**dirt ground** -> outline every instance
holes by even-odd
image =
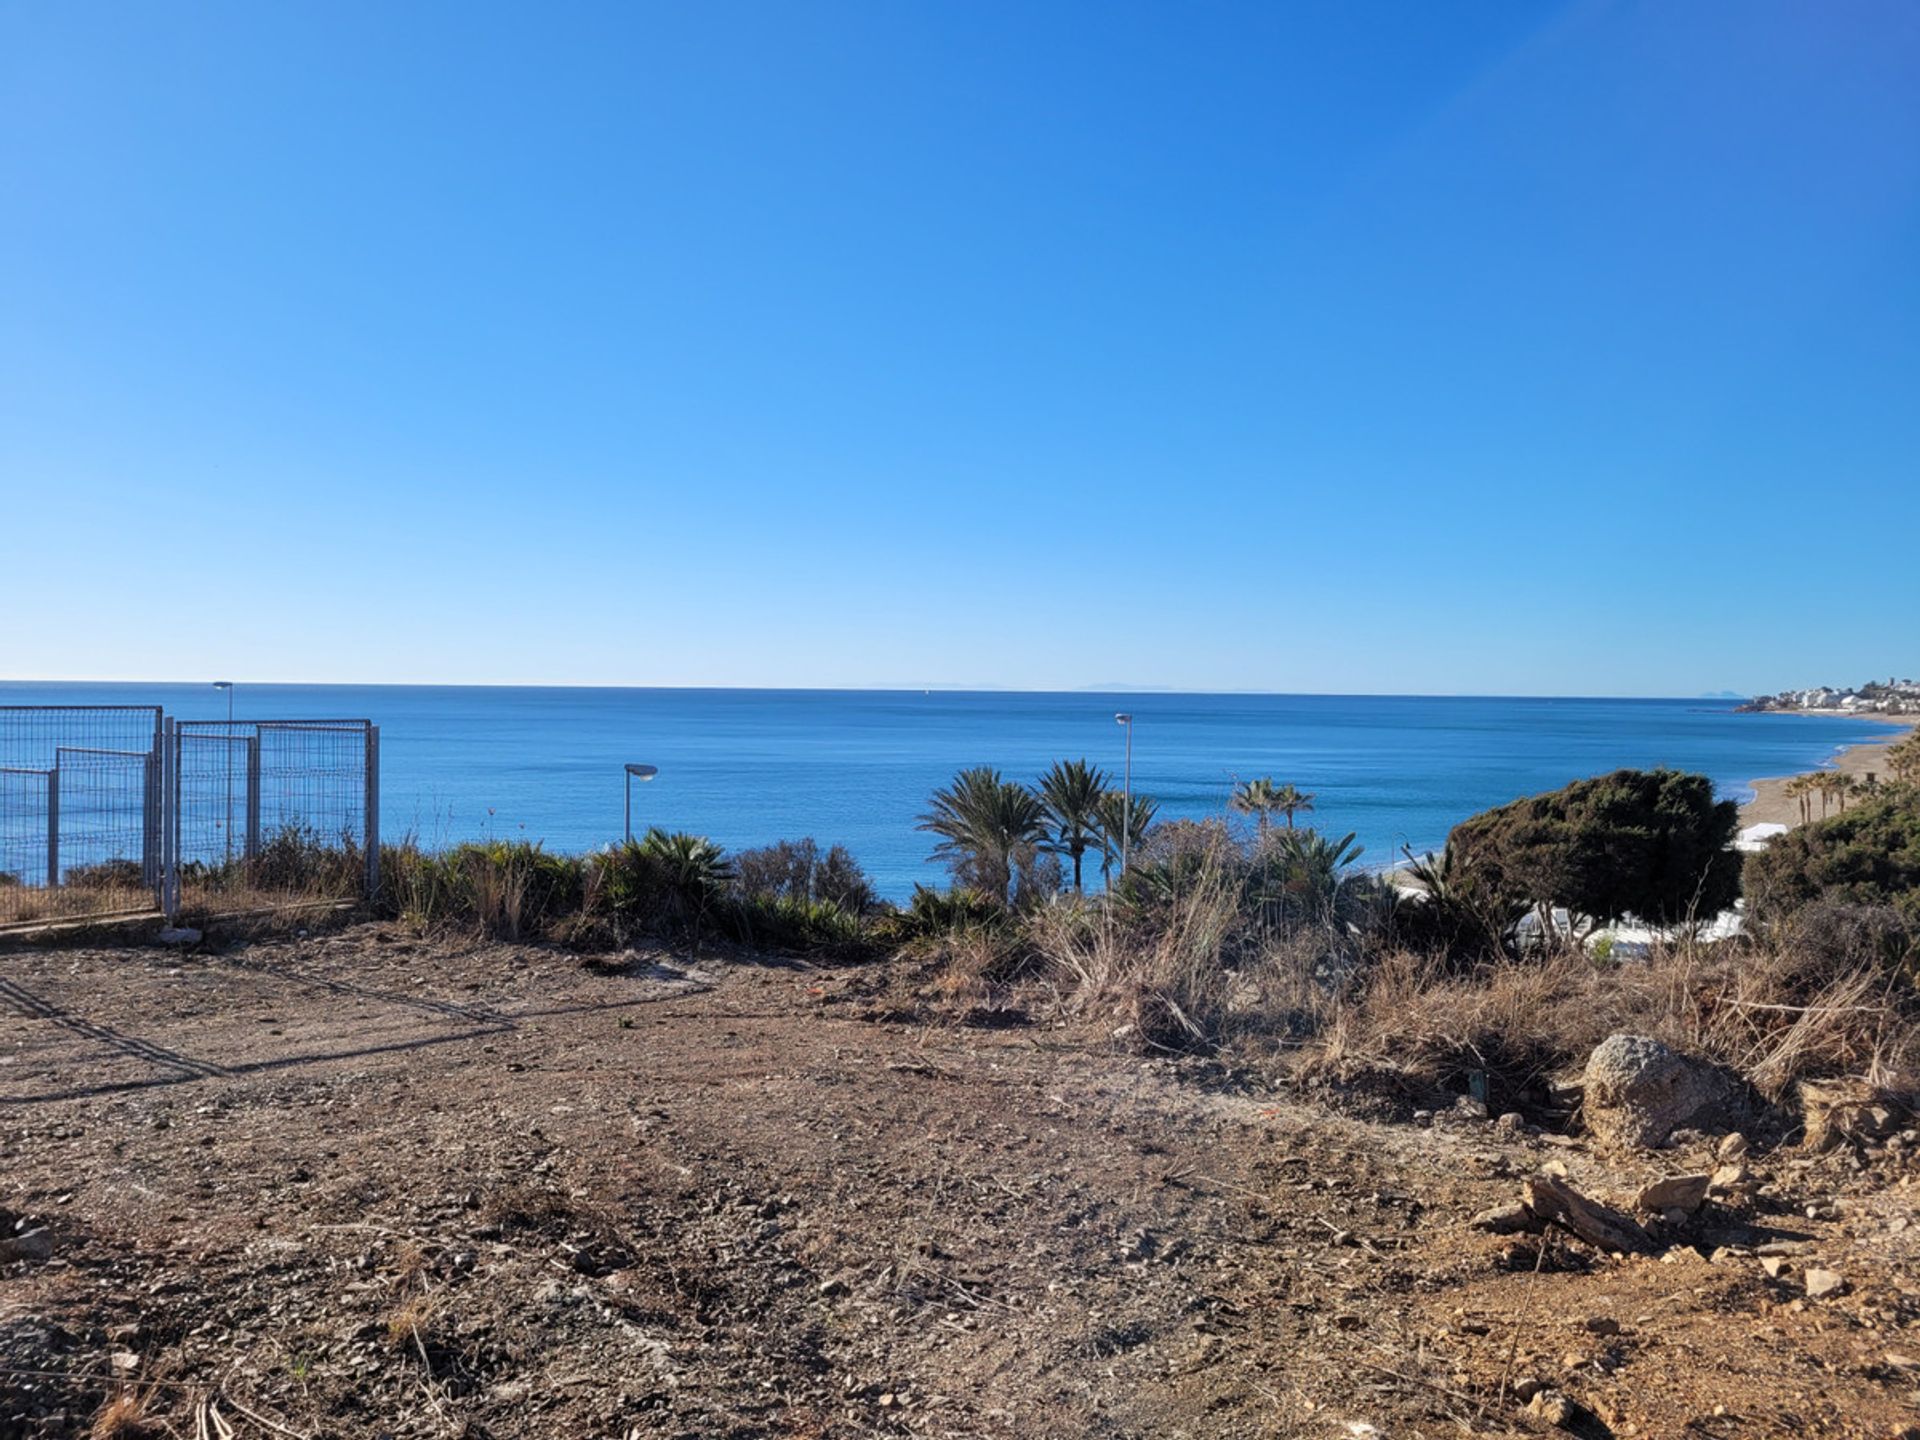
[[[1616,1259],[1569,1241],[1493,1236],[1466,1223],[1555,1160],[1588,1192],[1619,1197],[1650,1176],[1705,1164],[1704,1148],[1607,1162],[1575,1144],[1466,1117],[1370,1121],[1214,1065],[1143,1058],[1094,1032],[1012,1012],[978,1025],[928,1020],[901,974],[648,955],[612,972],[546,948],[421,942],[383,925],[184,954],[137,946],[0,952],[0,1233],[48,1232],[52,1255],[0,1263],[0,1438],[85,1435],[111,1395],[127,1396],[124,1436],[647,1436],[1443,1436],[1559,1433],[1514,1398],[1517,1381],[1550,1385],[1576,1402],[1575,1434],[1654,1436],[1899,1436],[1920,1421],[1920,1242],[1904,1154],[1756,1157],[1762,1197],[1743,1209],[1713,1205],[1662,1254]],[[1843,1294],[1810,1301],[1799,1272],[1817,1262],[1844,1276]],[[1796,1252],[1776,1279],[1751,1251],[1766,1241]]]

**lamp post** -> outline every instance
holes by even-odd
[[[1131,780],[1132,714],[1123,712],[1115,714],[1115,721],[1126,731],[1125,758],[1125,783],[1123,797],[1123,821],[1121,862],[1123,880],[1128,871],[1128,854],[1131,826]]]
[[[227,718],[228,729],[223,735],[223,747],[226,758],[225,858],[227,866],[231,865],[232,857],[233,779],[232,769],[232,726],[234,715],[234,684],[230,681],[213,682],[213,689],[226,691],[228,711]]]
[[[638,779],[644,782],[651,781],[658,773],[657,767],[645,764],[627,763],[625,767],[626,805],[625,836],[628,843],[632,842],[631,809],[633,780]]]

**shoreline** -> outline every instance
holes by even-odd
[[[1920,716],[1867,714],[1843,717],[1874,721],[1887,727],[1886,735],[1847,743],[1812,773],[1829,770],[1861,779],[1870,774],[1883,775],[1883,750],[1900,739],[1904,732],[1920,724]],[[1784,792],[1793,775],[1756,778],[1749,782],[1755,797],[1740,807],[1740,827],[1773,823],[1796,829],[1801,823],[1799,802]],[[1842,712],[1822,710],[1777,710],[1764,713],[1839,718]],[[1816,800],[1814,818],[1823,818]]]

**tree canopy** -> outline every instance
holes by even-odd
[[[1448,840],[1457,861],[1488,894],[1541,908],[1561,907],[1588,920],[1611,923],[1629,915],[1663,926],[1711,916],[1731,905],[1739,892],[1740,856],[1729,848],[1737,825],[1737,806],[1716,799],[1707,777],[1663,770],[1621,770],[1483,812],[1456,826]]]
[[[1747,857],[1744,880],[1750,908],[1759,921],[1777,920],[1819,900],[1836,899],[1863,905],[1890,905],[1900,910],[1910,923],[1920,924],[1920,784],[1878,786],[1844,812],[1777,837],[1766,850]]]

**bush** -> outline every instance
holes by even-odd
[[[1544,911],[1558,906],[1588,922],[1613,922],[1630,915],[1663,927],[1708,918],[1729,907],[1739,893],[1739,856],[1729,848],[1737,825],[1737,806],[1716,800],[1708,778],[1669,770],[1622,770],[1480,813],[1455,827],[1447,840],[1456,864],[1478,892],[1500,904],[1523,903]]]
[[[1909,927],[1920,927],[1920,785],[1885,786],[1843,814],[1792,830],[1747,859],[1744,879],[1751,914],[1761,924],[1776,924],[1825,899],[1861,906],[1892,907]]]
[[[736,891],[744,900],[757,901],[825,902],[855,916],[874,910],[877,902],[870,882],[847,848],[837,844],[822,853],[816,841],[808,838],[797,841],[781,841],[771,845],[741,852],[734,861]]]

